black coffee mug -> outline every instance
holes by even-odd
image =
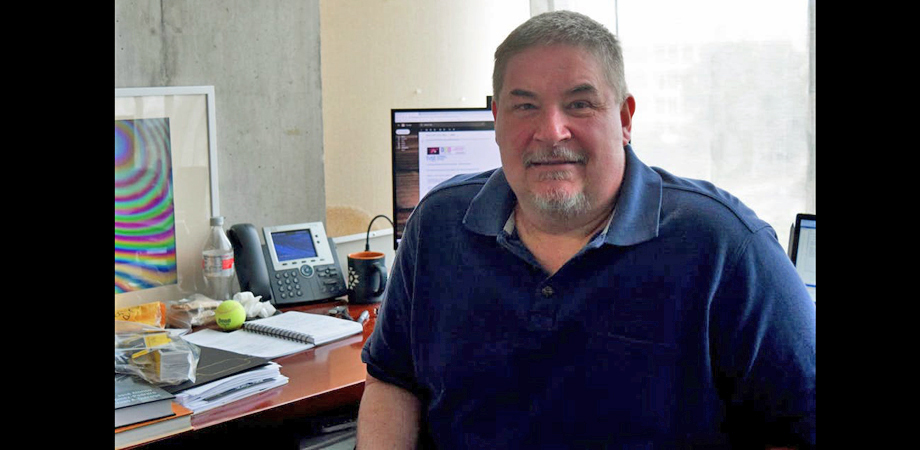
[[[367,251],[348,254],[348,283],[347,296],[350,304],[367,304],[381,302],[387,281],[384,253]]]

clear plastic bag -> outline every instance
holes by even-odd
[[[171,301],[167,302],[166,315],[167,324],[171,327],[189,329],[195,326],[207,325],[215,322],[216,308],[222,303],[201,294],[197,293],[177,301]]]
[[[163,329],[135,322],[115,320],[115,372],[135,375],[155,385],[176,385],[189,380],[194,381],[201,350],[193,344]]]

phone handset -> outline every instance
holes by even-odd
[[[234,250],[234,254],[236,269],[241,291],[250,291],[255,296],[262,296],[261,301],[267,301],[272,300],[271,282],[269,278],[267,266],[258,232],[253,225],[246,223],[232,225],[228,232],[228,237]]]

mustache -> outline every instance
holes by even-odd
[[[546,149],[538,149],[524,155],[523,160],[526,169],[535,165],[553,163],[566,163],[585,164],[588,158],[582,153],[566,147],[554,147]]]

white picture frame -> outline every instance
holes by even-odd
[[[176,264],[178,279],[176,283],[119,293],[116,286],[115,302],[116,309],[148,302],[178,300],[201,290],[201,251],[208,235],[211,216],[220,216],[218,182],[215,107],[215,92],[213,86],[187,86],[179,87],[115,88],[115,121],[157,118],[168,118],[173,190]]]

